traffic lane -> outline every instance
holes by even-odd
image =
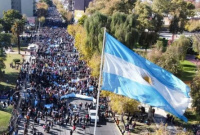
[[[113,119],[114,118],[108,118],[105,120],[100,119],[100,122],[97,124],[96,135],[121,135],[121,134]],[[82,106],[81,114],[83,117],[83,115],[85,116],[88,112],[85,108],[85,103],[87,102],[89,104],[93,101],[84,100],[76,98],[69,98],[68,100],[67,98],[67,103],[75,104],[79,105],[80,103],[84,104]],[[94,123],[90,123],[86,128],[85,134],[88,135],[93,135],[94,131]]]
[[[113,119],[114,118],[107,118],[107,119],[106,121],[102,121],[102,120],[98,123],[96,131],[96,135],[121,135],[121,134]],[[94,132],[94,123],[91,123],[87,130],[85,131],[87,131],[91,134],[95,133]]]

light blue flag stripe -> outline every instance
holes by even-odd
[[[172,89],[177,89],[181,91],[188,97],[190,96],[188,94],[190,90],[188,86],[186,85],[179,79],[169,72],[140,56],[125,46],[117,40],[107,33],[106,34],[105,53],[107,53],[123,59],[124,60],[133,64],[143,69],[148,70],[149,74],[150,74],[156,78],[162,83],[166,86]]]
[[[163,109],[186,121],[188,119],[184,117],[183,114],[189,103],[189,87],[186,85],[179,79],[172,74],[158,66],[138,55],[131,50],[126,47],[121,43],[107,33],[106,32],[105,56],[104,60],[103,77],[103,83],[102,90],[108,90],[112,92],[132,98],[144,103]],[[144,77],[148,77],[151,81],[147,82]]]
[[[140,102],[153,106],[158,107],[171,113],[183,120],[187,122],[187,118],[184,116],[177,113],[174,108],[172,108],[170,104],[153,88],[151,87],[142,85],[136,82],[134,82],[126,78],[112,74],[106,73],[104,71],[103,76],[104,79],[103,82],[102,90],[107,90],[120,95],[126,96],[130,98],[132,98]],[[134,92],[133,90],[134,88]],[[153,98],[152,96],[153,94]],[[113,81],[110,81],[111,80]]]

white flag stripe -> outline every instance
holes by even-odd
[[[104,65],[103,72],[114,74],[129,79],[142,85],[151,86],[155,88],[167,101],[172,107],[176,109],[177,113],[178,113],[181,115],[183,114],[189,103],[189,98],[188,98],[180,91],[171,89],[167,87],[161,83],[155,78],[151,76],[150,75],[147,71],[137,66],[111,54],[105,53],[105,60]],[[152,83],[151,85],[147,82],[145,81],[144,76],[149,76],[151,79]]]

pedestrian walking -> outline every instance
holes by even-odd
[[[70,135],[73,135],[73,131],[71,129],[70,131]]]

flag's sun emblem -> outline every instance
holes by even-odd
[[[148,76],[143,76],[143,79],[151,85],[152,83],[152,81],[150,77]]]

